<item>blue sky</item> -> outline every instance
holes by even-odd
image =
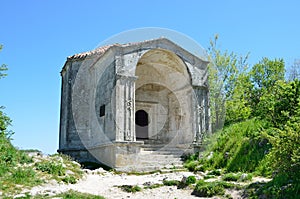
[[[60,104],[60,71],[65,61],[67,56],[77,53],[94,49],[101,42],[114,35],[127,30],[146,27],[158,27],[170,29],[189,36],[205,48],[209,47],[209,39],[218,33],[220,37],[221,48],[241,54],[250,53],[250,64],[257,63],[262,57],[275,58],[283,58],[288,66],[292,64],[295,59],[300,59],[300,1],[273,1],[269,0],[263,1],[254,0],[250,1],[234,0],[220,1],[179,1],[175,0],[169,1],[156,0],[148,1],[112,1],[89,0],[84,1],[74,0],[28,0],[24,1],[14,0],[0,2],[0,44],[4,44],[4,48],[0,55],[0,64],[5,63],[9,66],[8,77],[0,80],[0,104],[6,107],[5,111],[13,121],[11,129],[15,132],[13,144],[21,149],[34,148],[39,149],[46,153],[55,153],[58,147],[59,112]]]

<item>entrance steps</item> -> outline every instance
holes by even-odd
[[[177,170],[184,170],[183,163],[181,156],[183,155],[184,151],[174,147],[166,147],[165,145],[159,144],[144,144],[141,148],[141,150],[138,156],[138,162],[139,162],[138,166],[138,170],[148,171],[159,170],[172,169],[172,171]]]

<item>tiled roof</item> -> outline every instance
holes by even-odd
[[[116,43],[114,44],[103,46],[100,47],[90,51],[76,54],[68,57],[67,59],[69,60],[76,59],[81,59],[86,57],[89,56],[97,54],[100,55],[104,53],[112,47],[115,46],[119,46],[124,47],[133,45],[137,45],[143,43],[154,40],[158,40],[157,39],[153,39],[151,40],[147,40],[139,42],[134,42],[123,44]]]
[[[113,46],[116,46],[120,44],[114,44],[112,45],[108,45],[97,48],[91,51],[80,53],[70,56],[67,58],[68,60],[77,59],[86,58],[84,57],[90,56],[95,54],[99,54],[100,55],[104,53],[110,48]]]

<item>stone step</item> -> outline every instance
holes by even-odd
[[[139,156],[140,159],[144,159],[152,161],[155,160],[163,160],[168,159],[177,160],[181,161],[181,157],[176,155],[172,155],[158,154],[145,154],[141,153]]]
[[[142,149],[140,153],[143,154],[151,154],[156,155],[154,154],[161,155],[172,155],[177,157],[181,157],[183,154],[183,152],[181,151],[174,151],[160,150],[156,151],[150,150],[144,150]]]
[[[164,145],[143,145],[141,148],[141,152],[152,153],[164,154],[177,155],[181,156],[184,152],[184,151],[178,148],[172,147],[167,147]]]

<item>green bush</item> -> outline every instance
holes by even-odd
[[[276,198],[292,199],[297,198],[300,194],[300,181],[299,179],[295,180],[291,180],[287,175],[277,175],[273,180],[267,183],[255,183],[251,184],[246,188],[245,193],[250,196],[248,197],[251,198],[273,198],[278,199]]]
[[[213,175],[206,175],[202,178],[206,179],[215,178],[217,176]]]
[[[158,188],[164,185],[162,184],[155,183],[155,184],[148,185],[143,188],[146,189],[153,189]]]
[[[206,149],[203,153],[203,158],[198,161],[189,161],[185,163],[185,167],[191,171],[206,170],[214,170],[208,173],[208,175],[221,175],[221,169],[227,170],[229,172],[242,172],[251,173],[255,172],[262,175],[271,175],[271,170],[269,166],[267,166],[266,155],[271,147],[269,142],[261,132],[264,128],[268,128],[268,124],[264,121],[253,118],[249,120],[230,125],[226,127],[221,131],[215,133],[212,137],[205,141],[208,143]]]
[[[201,197],[210,197],[218,195],[223,196],[225,194],[225,190],[223,185],[221,183],[217,182],[204,182],[203,180],[199,180],[201,181],[198,181],[192,194]]]
[[[190,171],[192,172],[195,171],[197,166],[198,166],[199,162],[194,160],[190,161],[184,164],[184,168],[185,167]]]
[[[50,161],[44,161],[42,162],[37,162],[35,165],[36,169],[42,171],[42,172],[46,172],[53,175],[61,176],[65,175],[65,169],[62,164],[63,163],[58,163]]]
[[[300,116],[298,122],[289,122],[284,126],[283,130],[279,129],[273,129],[272,135],[267,135],[273,147],[268,155],[269,161],[269,165],[276,171],[280,174],[286,175],[291,179],[299,179],[300,177],[300,121]]]
[[[222,173],[220,169],[216,169],[214,170],[213,170],[207,173],[207,175],[220,176]]]
[[[180,182],[181,181],[175,180],[163,180],[163,184],[166,186],[178,186]]]
[[[188,185],[197,183],[196,182],[196,177],[194,176],[188,176],[186,180],[186,184]]]
[[[67,176],[69,175],[65,176],[62,180],[64,182],[68,184],[74,184],[78,181],[77,180],[74,176]]]
[[[17,184],[24,184],[24,183],[32,181],[32,179],[35,179],[36,174],[32,168],[18,168],[12,172],[12,176],[13,182],[15,182]]]
[[[142,188],[136,185],[121,185],[123,186],[119,186],[122,190],[129,193],[133,193],[138,192],[142,190]]]
[[[77,199],[81,198],[88,199],[105,199],[104,197],[100,196],[93,195],[84,193],[76,192],[78,191],[68,190],[70,191],[54,196],[57,197],[65,199]],[[48,198],[44,196],[42,197],[40,198]]]
[[[223,180],[226,181],[238,181],[240,179],[241,175],[242,174],[228,173],[223,176],[222,177]]]

